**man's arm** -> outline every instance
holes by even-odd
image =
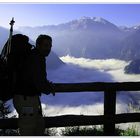
[[[36,60],[35,58],[32,64],[33,66],[33,71],[32,76],[33,82],[36,87],[38,91],[46,94],[50,94],[50,92],[54,94],[52,95],[55,95],[55,91],[53,83],[48,80],[47,79],[46,66],[45,59],[36,58]]]

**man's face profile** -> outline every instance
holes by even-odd
[[[51,50],[52,45],[52,41],[47,39],[46,39],[42,40],[42,41],[39,46],[40,51],[43,56],[48,56]]]

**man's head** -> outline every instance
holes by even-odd
[[[43,56],[48,56],[51,50],[52,44],[52,38],[50,36],[46,35],[39,35],[37,39],[36,40],[36,47]]]

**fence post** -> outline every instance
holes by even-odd
[[[105,117],[104,124],[104,135],[108,136],[112,136],[115,135],[115,122],[114,118],[115,120],[116,106],[116,91],[114,91],[110,89],[108,90],[106,90],[104,94],[104,119]]]

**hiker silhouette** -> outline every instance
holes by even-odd
[[[29,40],[30,39],[26,36],[21,34],[17,34],[13,36],[12,39],[11,51],[8,57],[8,64],[10,71],[14,72],[15,74],[15,78],[14,78],[16,83],[15,90],[16,94],[20,94],[29,96],[36,95],[41,95],[41,93],[50,94],[51,92],[54,96],[55,95],[54,86],[52,82],[48,80],[47,81],[46,62],[45,57],[48,56],[51,50],[52,44],[52,39],[50,36],[46,35],[41,35],[37,38],[36,43],[36,47],[32,47],[32,45],[28,42]]]
[[[55,94],[54,85],[51,81],[47,80],[46,65],[45,57],[48,56],[51,50],[52,44],[52,39],[50,36],[46,35],[41,35],[37,38],[36,42],[36,46],[34,49],[33,47],[29,42],[29,37],[25,35],[21,34],[19,34],[13,35],[13,26],[15,22],[13,17],[10,23],[10,32],[9,37],[1,52],[0,57],[0,100],[5,101],[9,100],[9,99],[13,98],[13,104],[18,114],[19,114],[18,125],[20,135],[43,135],[44,133],[45,127],[45,123],[42,112],[41,103],[39,96],[41,96],[41,93],[50,94],[51,92],[54,96]]]
[[[11,74],[8,75],[12,75],[11,77],[13,85],[12,86],[14,90],[13,103],[16,110],[19,115],[19,119],[18,124],[20,135],[42,135],[44,134],[45,126],[45,122],[43,117],[41,103],[40,99],[41,93],[50,94],[51,92],[54,96],[55,94],[54,84],[51,81],[47,80],[46,63],[45,57],[48,56],[51,50],[52,46],[52,39],[50,36],[46,35],[39,35],[36,41],[36,46],[33,48],[31,44],[29,42],[29,38],[26,36],[21,34],[17,34],[12,37],[12,39],[11,52],[8,57],[8,64]]]

